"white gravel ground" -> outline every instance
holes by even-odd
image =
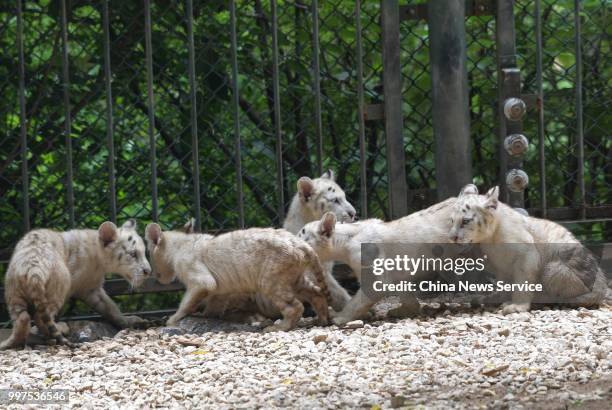
[[[383,408],[421,405],[426,408],[473,408],[477,407],[512,408],[612,408],[612,310],[607,307],[596,310],[544,310],[506,316],[491,312],[458,309],[427,317],[390,322],[374,321],[355,329],[305,327],[285,333],[264,334],[259,329],[246,326],[227,332],[223,327],[197,335],[171,335],[168,328],[122,331],[115,338],[84,344],[75,349],[53,347],[0,353],[0,388],[33,389],[66,388],[71,390],[70,407],[77,408],[215,407],[220,408],[282,407],[319,408],[353,407]]]

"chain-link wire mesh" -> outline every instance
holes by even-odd
[[[401,41],[400,45],[402,66],[404,129],[404,143],[406,151],[406,173],[408,180],[408,189],[417,193],[413,198],[412,209],[422,207],[430,197],[424,193],[429,190],[435,189],[435,176],[434,141],[432,123],[432,109],[431,80],[429,66],[429,49],[428,28],[426,22],[421,20],[404,20],[400,25]]]
[[[475,183],[479,186],[487,187],[495,185],[498,181],[495,170],[498,166],[497,119],[497,75],[495,45],[495,19],[493,15],[468,16],[466,22],[467,61],[469,92],[470,114],[470,127],[472,139],[472,164]]]
[[[405,145],[406,149],[406,170],[413,210],[420,209],[436,200],[435,160],[434,156],[435,146],[432,118],[432,105],[428,25],[424,19],[407,19],[401,22],[401,50],[403,85]],[[479,15],[466,17],[467,68],[468,74],[471,132],[474,181],[480,186],[490,186],[497,183],[498,151],[496,132],[497,71],[495,49],[495,19],[493,15]],[[426,5],[425,0],[417,4]],[[411,1],[406,6],[415,4]]]
[[[609,109],[612,98],[610,89],[611,61],[609,20],[612,7],[608,1],[580,1],[580,27],[578,41],[576,37],[575,1],[556,1],[542,0],[541,5],[542,48],[542,86],[543,90],[545,171],[547,208],[580,208],[579,186],[578,111],[580,105],[583,113],[585,203],[587,207],[609,205],[612,191],[612,179],[611,162],[612,144]],[[517,50],[522,71],[524,93],[537,93],[538,87],[536,71],[535,3],[530,1],[517,1],[515,9],[516,20],[522,22],[517,27]],[[529,136],[532,146],[525,161],[525,167],[530,178],[530,186],[527,191],[527,206],[536,208],[543,204],[539,188],[541,179],[537,146],[537,123],[535,115],[528,115],[525,124],[525,134]],[[571,225],[575,231],[588,240],[609,239],[612,232],[612,224],[603,223]],[[578,85],[577,70],[577,40],[579,45],[582,62],[582,100],[577,102],[576,89]]]
[[[354,2],[332,0],[318,3],[319,37],[315,40],[311,0],[277,1],[278,67],[274,67],[272,2],[268,0],[236,1],[238,105],[233,105],[232,80],[231,12],[227,1],[193,1],[194,81],[189,80],[188,17],[186,1],[151,1],[152,113],[156,167],[152,167],[145,17],[143,2],[110,2],[108,19],[109,44],[105,44],[104,4],[98,1],[66,0],[69,83],[63,81],[61,1],[23,1],[25,90],[30,222],[32,227],[70,228],[66,177],[69,157],[66,147],[64,91],[68,90],[70,103],[75,226],[92,228],[111,217],[114,203],[119,221],[134,217],[143,225],[157,217],[165,228],[181,226],[200,204],[202,231],[233,230],[241,225],[238,209],[243,205],[245,226],[280,226],[279,201],[286,210],[301,175],[318,176],[320,159],[323,169],[332,168],[355,208],[362,210],[360,168],[365,161],[368,216],[390,218],[384,120],[366,121],[364,159],[360,156],[358,118],[357,38]],[[577,207],[576,80],[574,1],[542,0],[545,150],[548,208]],[[610,135],[610,70],[609,1],[581,1],[584,137],[584,174],[587,206],[609,205],[612,182],[612,139]],[[407,183],[412,211],[428,205],[436,196],[428,27],[425,20],[404,19],[401,23],[402,104]],[[0,87],[3,96],[0,111],[0,274],[4,270],[14,244],[24,232],[20,132],[16,4],[0,5]],[[477,15],[466,19],[468,71],[474,180],[480,186],[494,185],[499,177],[495,16]],[[365,104],[384,103],[380,2],[366,1],[361,6]],[[537,93],[534,2],[518,0],[515,5],[517,46],[525,93]],[[523,163],[531,181],[526,193],[526,206],[536,208],[541,204],[536,114],[530,110],[523,125],[532,145]],[[317,118],[313,46],[318,39],[323,158],[318,158]],[[276,71],[280,94],[280,124],[275,123],[274,84]],[[599,223],[586,232],[594,238],[605,237],[606,225]],[[238,109],[241,145],[237,151],[233,114]],[[276,128],[282,132],[282,163],[278,163]],[[191,86],[195,86],[196,118],[192,118]],[[157,188],[158,215],[153,215],[153,185]],[[111,67],[110,88],[106,87],[105,62]],[[237,189],[240,177],[245,198],[240,205]],[[114,161],[110,161],[109,132],[114,146]],[[241,159],[242,175],[237,175],[237,159]],[[283,176],[280,186],[276,175],[280,166]],[[197,120],[197,147],[192,136]],[[194,160],[198,161],[199,173],[194,175]],[[111,179],[116,187],[115,198],[111,192]],[[105,46],[109,49],[110,60],[106,61]],[[112,105],[108,116],[107,97]]]
[[[19,88],[18,72],[13,69],[17,64],[18,58],[18,48],[8,44],[8,39],[15,39],[17,35],[17,27],[15,14],[13,9],[8,8],[0,13],[0,43],[2,41],[0,73],[0,90],[5,101],[11,101],[11,104],[0,104],[0,214],[3,218],[1,223],[3,234],[0,238],[0,266],[6,263],[12,247],[22,231],[23,220],[22,215],[22,197],[20,187],[21,174],[20,169],[20,115],[18,102]]]

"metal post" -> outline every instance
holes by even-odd
[[[110,204],[111,210],[111,221],[117,222],[117,214],[115,174],[115,158],[114,139],[113,110],[112,87],[112,76],[110,50],[110,32],[109,9],[109,0],[103,0],[103,20],[104,42],[104,65],[105,79],[106,101],[106,129],[108,153],[109,185]]]
[[[541,216],[546,219],[547,213],[547,198],[546,179],[545,146],[544,108],[543,82],[542,71],[542,27],[541,4],[541,0],[536,0],[535,5],[536,50],[536,81],[537,85],[538,135],[540,185],[540,202]]]
[[[21,166],[22,188],[23,220],[24,231],[30,231],[29,188],[28,165],[27,150],[28,152],[27,139],[27,125],[25,95],[25,65],[24,52],[23,29],[22,0],[17,0],[17,41],[19,57],[19,99],[20,121],[20,154],[22,162]]]
[[[155,126],[154,122],[155,118],[155,114],[153,88],[153,74],[152,51],[151,24],[150,0],[144,0],[145,16],[145,51],[147,78],[148,123],[148,129],[150,149],[151,178],[152,198],[152,220],[158,222],[158,200],[157,177],[156,154],[156,145]]]
[[[322,130],[321,105],[320,75],[319,54],[319,28],[318,5],[318,0],[312,0],[312,13],[313,35],[312,41],[313,43],[313,64],[315,104],[315,126],[317,146],[317,175],[321,175],[323,171],[322,159],[323,155]]]
[[[366,154],[365,129],[365,109],[364,92],[363,69],[363,55],[362,38],[361,15],[361,0],[356,0],[355,12],[356,28],[357,65],[357,81],[358,103],[359,144],[360,150],[360,192],[361,218],[368,218],[367,176],[366,163],[367,159]]]
[[[201,231],[200,179],[199,158],[199,146],[197,120],[197,99],[196,97],[197,87],[195,75],[195,55],[193,29],[193,4],[192,0],[187,0],[187,5],[186,10],[187,16],[189,67],[190,99],[191,109],[190,113],[192,144],[192,159],[193,165],[192,169],[193,177],[194,203],[194,209],[196,224],[196,231]]]
[[[577,134],[576,138],[577,146],[578,168],[577,172],[579,193],[580,218],[586,219],[586,200],[584,174],[584,142],[583,119],[582,84],[582,62],[581,37],[580,0],[574,0],[575,45],[576,65],[576,121]]]
[[[66,0],[61,0],[60,8],[61,10],[61,17],[62,51],[62,82],[64,106],[64,115],[66,154],[66,176],[67,198],[69,221],[70,228],[75,227],[74,201],[73,182],[73,172],[71,126],[70,88],[69,67],[69,54],[67,28],[67,21]]]
[[[241,139],[240,128],[239,105],[238,70],[237,51],[236,18],[236,8],[234,0],[230,0],[230,25],[232,61],[232,82],[233,104],[233,114],[236,160],[235,158],[237,192],[239,223],[240,229],[245,227],[243,187],[241,157]]]
[[[465,28],[465,2],[461,1],[431,0],[428,4],[428,17],[433,98],[432,102],[433,126],[435,138],[435,161],[437,194],[440,201],[452,196],[456,196],[464,185],[472,181],[472,171],[468,88]]]
[[[517,66],[516,49],[515,43],[514,4],[514,0],[498,0],[497,5],[496,28],[498,83],[499,148],[500,170],[500,192],[502,200],[513,207],[524,208],[524,190],[528,183],[528,175],[522,170],[523,152],[517,155],[510,155],[508,148],[512,148],[508,143],[515,136],[520,136],[526,141],[522,135],[522,118],[526,110],[526,104],[521,99],[521,81],[520,70]]]
[[[382,14],[383,66],[384,100],[386,147],[389,181],[389,198],[390,214],[393,219],[406,215],[408,210],[407,203],[407,192],[405,166],[406,161],[403,140],[403,127],[401,87],[401,82],[399,16],[399,7],[398,0],[382,0]]]
[[[503,201],[507,201],[508,197],[508,191],[505,185],[505,176],[508,166],[506,153],[503,145],[503,141],[507,135],[506,128],[506,123],[503,108],[505,97],[502,91],[503,84],[502,67],[516,67],[515,45],[514,43],[515,37],[513,19],[513,0],[499,0],[497,4],[496,25],[496,46],[497,58],[498,80],[498,132],[499,144],[498,148],[499,162],[499,179],[500,197]],[[508,16],[511,16],[512,22],[507,21]]]
[[[276,139],[277,182],[279,199],[278,210],[279,224],[284,220],[284,189],[282,139],[281,122],[280,101],[279,86],[278,35],[277,4],[276,0],[271,0],[273,56],[273,87],[274,109],[274,128]]]

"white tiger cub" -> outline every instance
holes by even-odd
[[[308,222],[319,220],[327,212],[332,212],[341,222],[352,222],[356,215],[356,210],[347,200],[344,191],[335,181],[335,176],[332,170],[328,170],[318,178],[312,179],[303,175],[297,182],[297,191],[292,200],[282,227],[295,235]],[[230,298],[213,296],[207,298],[205,315],[219,317],[223,316],[225,312],[233,309],[252,313],[256,311],[266,317],[273,318],[279,317],[280,313],[274,304],[260,294],[238,296],[236,295]],[[323,264],[325,278],[330,295],[330,304],[334,310],[340,311],[350,299],[350,295],[335,279],[332,272],[333,262]],[[184,228],[186,232],[193,232],[193,224],[187,223]]]
[[[294,235],[282,229],[256,228],[235,231],[210,238],[197,234],[188,234],[176,231],[163,232],[158,224],[152,223],[147,226],[145,235],[155,274],[160,283],[170,283],[176,276],[186,287],[186,292],[176,313],[168,319],[167,324],[172,325],[196,310],[203,299],[209,296],[230,296],[234,294],[260,294],[275,305],[284,319],[277,325],[267,327],[266,331],[292,329],[301,317],[304,309],[302,301],[310,302],[317,313],[319,325],[328,324],[327,289],[319,259],[313,249]],[[306,269],[312,270],[316,281],[316,286],[304,273]]]
[[[292,233],[296,234],[306,223],[318,220],[327,212],[331,212],[335,214],[337,219],[342,222],[350,222],[354,220],[356,215],[356,210],[347,200],[344,192],[340,186],[335,182],[335,174],[331,169],[323,173],[320,178],[313,179],[303,176],[297,182],[297,192],[291,202],[287,215],[282,227]]]
[[[330,169],[314,180],[307,177],[301,177],[297,183],[297,193],[293,198],[283,225],[283,228],[294,234],[298,233],[301,228],[307,223],[318,220],[327,212],[333,213],[340,222],[351,222],[355,220],[356,214],[355,208],[347,201],[345,193],[335,181],[334,171]],[[336,280],[333,276],[333,263],[326,263],[323,268],[331,298],[331,305],[334,310],[341,311],[350,299],[350,295]]]
[[[451,198],[426,209],[390,222],[384,222],[378,219],[370,219],[349,224],[336,223],[336,219],[334,213],[326,213],[321,220],[309,223],[299,231],[298,236],[304,240],[315,249],[321,261],[340,261],[350,266],[355,276],[360,280],[361,272],[361,243],[447,243],[450,226],[450,214],[455,198]],[[350,321],[364,317],[372,306],[378,301],[369,297],[360,289],[339,314],[332,319],[335,324],[342,325]],[[415,297],[407,294],[402,301],[403,306],[399,310],[399,314],[403,315],[417,313],[419,309],[419,303]],[[419,280],[420,272],[416,275],[405,279]]]
[[[123,316],[116,305],[102,287],[106,273],[118,273],[136,287],[152,272],[145,255],[144,242],[136,231],[136,222],[130,219],[119,229],[111,222],[103,222],[97,231],[82,229],[61,232],[45,229],[30,230],[17,244],[9,264],[5,280],[6,303],[13,323],[12,335],[0,345],[0,350],[23,346],[29,333],[32,318],[44,336],[61,344],[66,344],[67,340],[58,330],[54,321],[56,315],[69,297],[78,297],[116,326],[127,327],[145,321],[135,316]]]
[[[485,195],[479,195],[475,186],[471,185],[464,188],[453,208],[452,217],[452,227],[449,232],[450,240],[457,243],[479,243],[482,250],[487,256],[498,280],[517,283],[539,283],[543,285],[544,295],[538,298],[535,293],[522,290],[511,293],[511,301],[506,302],[502,310],[504,314],[528,311],[532,302],[556,301],[576,306],[592,306],[600,304],[606,296],[607,286],[604,275],[592,254],[565,228],[554,222],[523,215],[500,201],[498,187],[491,188]],[[503,247],[498,244],[523,244]]]

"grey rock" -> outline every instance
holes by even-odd
[[[181,320],[175,327],[183,331],[183,334],[203,334],[209,332],[256,332],[257,329],[246,323],[241,323],[229,322],[221,320],[194,316],[190,316]]]
[[[364,322],[361,320],[356,320],[349,322],[344,325],[343,328],[350,329],[354,329],[363,328],[364,326]]]
[[[161,327],[159,330],[160,334],[168,336],[176,336],[186,334],[187,332],[183,329],[179,327]]]
[[[77,343],[91,342],[103,339],[104,338],[113,338],[119,331],[119,329],[109,323],[101,321],[69,321],[67,324],[70,332],[68,338],[71,341]]]

